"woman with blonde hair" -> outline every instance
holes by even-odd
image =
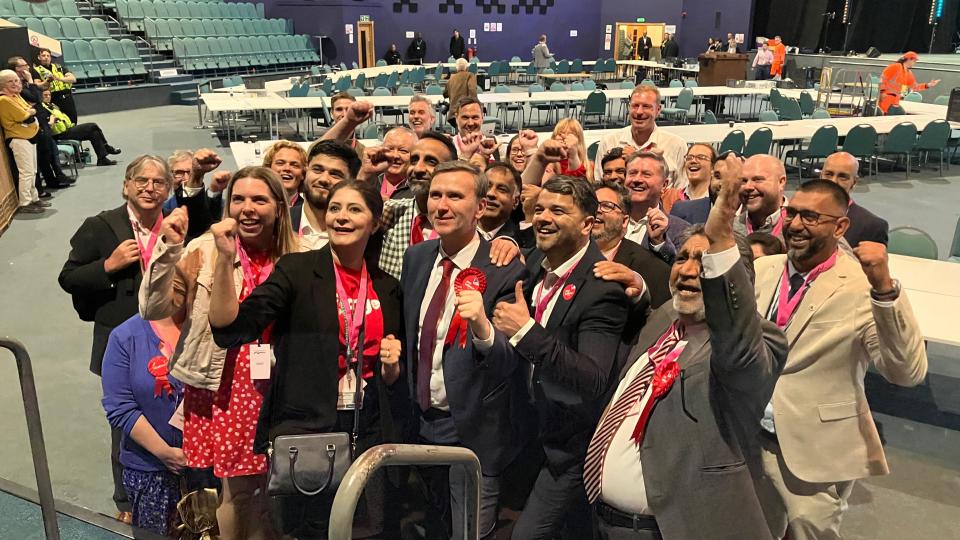
[[[555,125],[552,136],[554,140],[561,142],[567,150],[567,158],[557,163],[550,163],[544,171],[543,182],[555,175],[578,176],[593,181],[591,168],[586,167],[587,159],[586,148],[582,126],[575,118],[563,118]]]
[[[164,219],[161,229],[162,242],[158,242],[141,284],[139,301],[141,314],[145,319],[156,320],[171,316],[184,321],[182,334],[169,365],[169,372],[185,385],[183,408],[184,415],[183,448],[189,468],[213,468],[215,475],[223,481],[217,516],[222,539],[273,539],[278,536],[272,528],[266,491],[267,457],[252,453],[259,412],[270,382],[269,345],[271,341],[271,328],[267,328],[257,340],[227,349],[216,347],[208,317],[218,252],[212,232],[208,232],[183,247],[188,221],[186,210],[178,208]],[[274,264],[281,256],[298,250],[283,185],[275,172],[264,167],[245,167],[233,175],[225,191],[225,216],[239,223],[233,269],[236,295],[242,301],[271,274]]]

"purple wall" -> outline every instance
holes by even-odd
[[[614,52],[603,50],[604,25],[633,21],[640,16],[649,21],[676,25],[682,55],[694,56],[704,50],[707,37],[733,32],[748,33],[751,26],[752,0],[683,0],[679,2],[664,2],[660,0],[602,0],[595,2],[556,0],[544,16],[537,13],[527,15],[521,6],[520,14],[512,14],[512,8],[518,4],[546,3],[546,0],[478,0],[485,5],[505,5],[505,14],[486,14],[473,0],[374,0],[264,0],[266,16],[292,19],[295,33],[330,36],[337,49],[336,63],[356,61],[356,44],[349,44],[344,28],[347,23],[355,25],[361,15],[368,15],[375,22],[377,57],[381,57],[391,43],[396,43],[403,55],[410,40],[404,36],[406,31],[421,31],[428,44],[427,61],[443,60],[448,56],[448,43],[454,29],[459,29],[466,39],[471,28],[476,29],[478,54],[482,60],[506,59],[515,55],[530,60],[530,51],[541,33],[546,33],[551,51],[559,58],[581,58],[612,57]],[[453,1],[462,6],[462,13],[439,13],[438,5]],[[502,23],[502,33],[483,32],[483,23]],[[402,5],[402,13],[394,12],[394,3],[418,4],[417,13],[409,13],[409,5]],[[714,11],[723,12],[721,29],[714,29]],[[570,37],[570,30],[577,30],[578,37]]]

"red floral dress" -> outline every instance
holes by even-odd
[[[198,468],[213,467],[215,476],[219,478],[258,475],[267,473],[266,455],[253,454],[253,443],[260,411],[264,396],[270,384],[270,380],[252,380],[250,376],[250,344],[228,350],[223,369],[220,386],[216,392],[208,390],[185,386],[184,397],[184,415],[183,448],[189,467]],[[261,268],[269,263],[269,259],[250,258],[254,276],[261,276]],[[253,290],[245,279],[239,300],[243,301]],[[269,343],[270,326],[264,332],[263,343]]]

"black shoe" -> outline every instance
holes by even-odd
[[[115,165],[118,163],[117,162],[108,158],[104,157],[97,160],[97,166],[106,166]]]
[[[17,209],[17,213],[28,214],[41,214],[45,212],[45,208],[33,205],[27,205],[25,206],[21,206]]]
[[[121,149],[113,147],[110,145],[105,145],[105,149],[109,155],[117,155],[121,153]]]
[[[43,208],[48,208],[52,207],[52,203],[48,201],[39,200],[32,203],[31,204],[31,205]]]
[[[50,192],[46,191],[41,191],[38,195],[40,199],[45,199],[52,198],[52,194]]]
[[[75,184],[77,180],[68,176],[64,175],[61,175],[56,178],[57,183],[66,184],[72,185]]]

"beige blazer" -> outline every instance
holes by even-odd
[[[840,249],[836,265],[816,279],[807,291],[786,329],[790,349],[785,366],[775,388],[772,399],[776,431],[786,465],[793,474],[806,482],[837,482],[890,473],[864,391],[864,375],[870,363],[890,382],[903,386],[915,386],[923,381],[927,371],[927,359],[923,339],[905,292],[895,302],[879,303],[871,300],[869,283],[857,259]],[[755,261],[757,304],[760,315],[767,315],[786,264],[786,255],[761,257]]]

